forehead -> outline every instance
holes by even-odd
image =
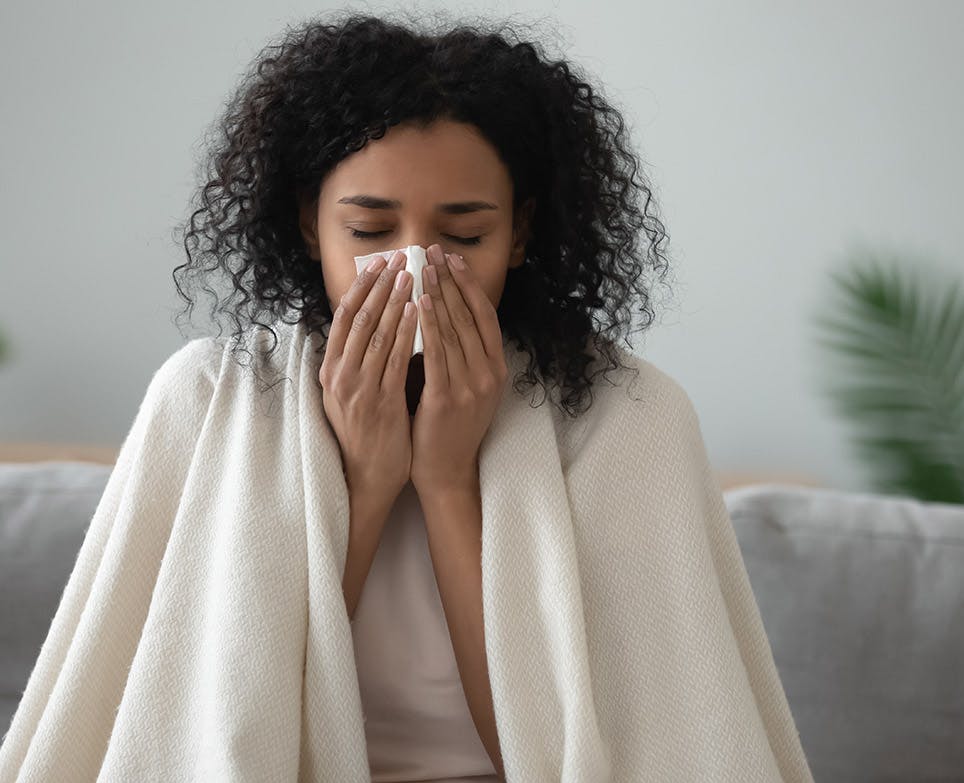
[[[502,198],[512,190],[509,174],[494,148],[473,125],[445,120],[440,120],[424,128],[411,125],[400,125],[391,127],[382,138],[368,141],[364,147],[345,158],[330,172],[322,186],[321,198],[332,203],[342,196],[364,191],[387,197],[402,198],[436,198],[443,189],[450,196],[456,190],[478,196],[487,193],[493,198]]]

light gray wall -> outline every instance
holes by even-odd
[[[674,292],[653,329],[635,340],[635,350],[681,381],[697,408],[712,461],[720,470],[762,470],[811,475],[829,487],[862,488],[862,471],[847,445],[847,429],[821,401],[814,381],[819,360],[807,326],[833,268],[850,248],[863,247],[928,259],[949,275],[962,276],[960,183],[964,180],[964,92],[961,88],[964,5],[954,2],[750,3],[584,3],[461,5],[468,14],[506,15],[553,30],[565,54],[601,79],[604,93],[624,110],[668,228]],[[0,439],[120,443],[155,368],[184,342],[172,320],[179,307],[170,271],[185,258],[170,231],[185,216],[200,138],[253,54],[286,26],[324,11],[325,6],[305,3],[35,3],[7,1],[0,6],[0,65],[6,81],[0,151],[0,224],[2,228],[0,324],[15,352],[0,368]],[[378,12],[395,6],[357,3],[353,9]]]

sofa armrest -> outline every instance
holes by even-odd
[[[114,465],[120,448],[116,445],[105,445],[50,442],[0,442],[0,462],[12,462],[16,463],[50,461],[78,461]]]

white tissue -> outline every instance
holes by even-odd
[[[422,270],[428,262],[425,249],[418,245],[411,245],[400,249],[405,255],[405,264],[403,268],[411,274],[413,278],[412,294],[410,299],[417,307],[417,300],[423,295]],[[354,256],[357,272],[361,272],[375,256],[382,256],[389,262],[395,249],[374,252],[364,256]],[[424,349],[420,321],[420,315],[416,311],[416,328],[412,352],[412,356],[418,353],[424,353]]]

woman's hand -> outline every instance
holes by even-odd
[[[478,480],[478,456],[481,443],[499,405],[508,373],[503,352],[502,336],[495,308],[468,268],[458,269],[459,258],[450,253],[446,259],[438,245],[431,245],[427,252],[430,263],[423,271],[425,293],[418,304],[424,345],[425,383],[412,425],[412,450],[411,480],[419,495],[473,486]],[[438,283],[431,282],[430,267],[436,271]],[[431,308],[425,306],[425,299],[430,298]]]
[[[416,323],[415,308],[403,317],[404,307],[411,297],[412,275],[404,270],[405,254],[398,251],[394,256],[395,268],[380,256],[373,260],[377,265],[360,273],[335,311],[319,376],[323,391],[324,410],[339,442],[349,491],[391,506],[409,479],[412,452],[411,427],[404,390],[409,361],[413,347]],[[403,284],[400,289],[393,286],[397,275]]]

